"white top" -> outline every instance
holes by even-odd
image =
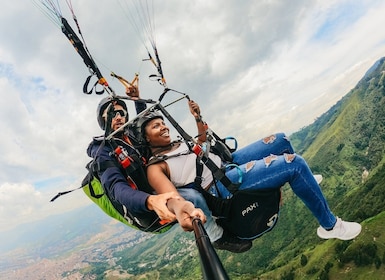
[[[170,157],[165,161],[168,165],[170,173],[170,180],[174,185],[176,187],[181,187],[189,184],[194,182],[196,175],[196,155],[190,152],[186,143],[182,142],[178,148],[171,152],[164,154]],[[202,176],[202,187],[205,188],[210,185],[213,180],[213,177],[210,169],[204,165]],[[212,153],[209,153],[209,157],[219,168],[221,165],[221,161],[220,157]],[[180,154],[179,156],[171,157],[169,156]]]

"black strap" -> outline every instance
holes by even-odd
[[[226,175],[224,170],[220,168],[214,163],[212,159],[205,155],[202,155],[202,160],[206,166],[210,169],[215,179],[221,182],[231,193],[235,193],[238,189],[240,184],[231,182],[229,178]]]
[[[60,192],[53,197],[50,201],[51,202],[55,201],[55,200],[61,196],[72,192],[79,189],[83,188],[86,184],[87,181],[90,184],[92,177],[90,176],[94,176],[90,173],[92,172],[88,172],[85,178],[84,178],[80,187],[73,189],[68,191]],[[91,191],[91,187],[90,187],[90,191]],[[88,185],[90,186],[91,186],[92,185]]]
[[[94,90],[97,95],[100,95],[104,93],[104,89],[100,90],[102,91],[97,91],[96,88],[99,82],[98,83],[98,79],[91,88],[89,91],[88,89],[90,81],[93,76],[94,75],[89,75],[91,76],[88,76],[83,86],[83,93],[88,94],[92,94],[92,93]]]
[[[92,185],[92,181],[94,177],[94,175],[90,169],[88,177],[86,177],[88,181],[88,185],[90,193],[91,196],[97,199],[101,198],[105,193],[104,189],[103,188],[103,193],[101,194],[95,194],[95,193],[94,189]],[[86,185],[81,184],[84,186]]]
[[[67,191],[63,192],[60,192],[51,199],[50,202],[52,202],[62,195],[64,195],[71,192],[81,188],[84,186],[81,186],[81,187]]]
[[[228,217],[230,212],[230,208],[233,200],[214,196],[199,186],[197,186],[192,184],[185,187],[196,189],[194,190],[196,190],[202,194],[206,201],[213,215],[217,217]]]
[[[235,193],[238,189],[240,184],[231,182],[229,178],[226,175],[224,170],[220,168],[215,164],[211,158],[202,153],[202,155],[196,153],[196,176],[194,181],[197,186],[201,186],[203,169],[203,163],[209,168],[213,175],[214,179],[220,181],[231,193]],[[151,158],[147,165],[153,164],[157,163],[161,161],[165,161],[170,158],[188,154],[193,153],[191,150],[187,153],[180,153],[168,156],[169,155],[157,155]]]
[[[197,156],[196,159],[196,176],[194,182],[196,186],[201,187],[202,179],[203,168],[203,164],[199,156]]]
[[[87,169],[91,171],[94,174],[98,174],[98,172],[103,172],[107,169],[111,167],[118,167],[115,161],[113,160],[107,160],[102,162],[96,161],[93,160],[87,164]]]
[[[187,155],[193,153],[190,151],[186,151],[188,152],[183,152],[171,155],[164,155],[160,154],[152,156],[149,161],[148,160],[147,166],[158,163],[164,161],[165,161],[170,158],[177,157],[183,155]]]
[[[141,161],[141,160],[137,154],[131,153],[130,155],[126,155],[130,163],[129,163],[127,167],[123,167],[119,162],[118,155],[115,154],[115,155],[116,161],[118,166],[124,171],[126,176],[128,176],[139,169],[137,164],[132,164],[134,163],[138,163],[138,165]],[[109,140],[109,143],[114,152],[115,153],[115,150],[119,147],[118,143],[113,138]],[[125,147],[121,146],[120,147],[123,149],[127,150]]]

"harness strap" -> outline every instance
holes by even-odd
[[[90,81],[93,76],[93,73],[92,75],[88,76],[83,86],[83,93],[88,94],[92,94],[93,92],[93,91],[98,95],[99,95],[103,94],[105,90],[103,89],[100,91],[96,90],[96,86],[99,84],[99,80],[97,80],[91,88],[92,89],[88,90]]]
[[[223,169],[219,168],[209,157],[203,154],[202,156],[202,160],[207,167],[209,168],[212,173],[214,178],[222,183],[232,194],[234,193],[238,190],[240,183],[235,183],[231,182],[229,178],[226,175]]]
[[[197,156],[196,159],[196,176],[194,182],[195,185],[200,187],[202,182],[203,165],[203,164],[200,159],[201,158]]]
[[[89,170],[89,174],[88,175],[83,182],[82,186],[86,185],[84,181],[88,180],[88,185],[91,196],[97,199],[101,198],[105,194],[104,187],[103,189],[103,193],[99,194],[96,194],[92,185],[92,179],[94,176],[98,179],[100,180],[100,178],[98,178],[98,172],[104,171],[109,168],[114,167],[116,167],[116,164],[112,161],[108,161],[100,162],[92,161],[87,164],[87,169]]]
[[[190,151],[186,152],[183,152],[171,155],[164,155],[160,154],[152,156],[149,160],[147,164],[147,166],[158,163],[164,161],[165,161],[170,158],[177,157],[183,155],[187,155],[191,153]]]
[[[106,161],[100,162],[96,161],[92,161],[87,164],[87,169],[88,169],[92,172],[102,172],[111,167],[117,167],[116,163],[112,160],[108,160]]]
[[[225,171],[217,166],[211,158],[202,152],[202,148],[198,145],[195,145],[191,151],[174,154],[169,156],[167,155],[156,155],[151,158],[146,166],[153,164],[175,157],[192,153],[196,153],[196,176],[194,182],[197,186],[201,186],[203,169],[203,164],[209,168],[213,175],[214,179],[220,181],[231,193],[235,193],[238,189],[240,184],[240,180],[236,183],[231,182],[229,178],[226,176]]]

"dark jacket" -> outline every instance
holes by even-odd
[[[119,166],[119,163],[110,154],[113,150],[111,146],[107,143],[103,143],[103,137],[95,137],[89,145],[87,149],[87,154],[91,157],[101,166],[103,162],[112,161],[116,163],[116,166],[110,167],[104,170],[98,170],[98,175],[104,188],[110,198],[127,207],[131,213],[135,215],[142,214],[149,211],[146,206],[146,200],[150,194],[143,191],[132,189],[129,185],[126,177],[123,171]],[[129,153],[134,151],[130,149],[127,149]],[[121,144],[123,143],[119,142],[117,143]]]
[[[94,158],[98,164],[108,161],[112,161],[116,162],[116,166],[107,168],[107,169],[98,171],[98,175],[105,190],[111,199],[115,200],[129,209],[130,212],[135,215],[151,212],[146,206],[146,200],[150,194],[143,191],[132,189],[128,184],[126,176],[123,171],[119,166],[119,163],[113,158],[114,156],[110,153],[114,150],[109,144],[103,142],[103,136],[99,137],[94,137],[92,142],[88,145],[87,152],[88,156]],[[141,102],[135,102],[137,114],[146,109],[146,104]],[[129,153],[135,153],[135,149],[130,149],[130,146],[126,146]],[[121,142],[118,144],[127,145],[129,144]]]

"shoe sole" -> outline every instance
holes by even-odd
[[[327,236],[322,236],[321,237],[322,233],[319,233],[317,229],[317,235],[322,239],[326,239],[324,240],[331,239],[337,239],[347,241],[347,240],[351,240],[357,237],[361,232],[362,228],[361,228],[358,233],[357,233],[351,237],[345,237],[331,236],[325,237]]]

